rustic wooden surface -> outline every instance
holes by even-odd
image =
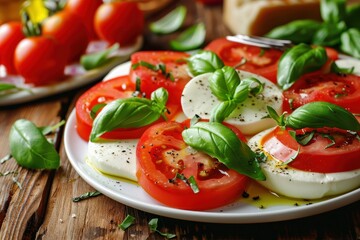
[[[12,160],[0,165],[0,172],[12,170],[17,170],[19,174],[0,177],[0,239],[165,239],[158,234],[149,232],[148,221],[155,217],[159,218],[159,231],[177,234],[175,239],[360,239],[360,201],[349,205],[320,215],[282,222],[251,224],[215,224],[186,221],[167,218],[139,211],[112,200],[103,195],[76,203],[72,202],[72,197],[95,190],[84,182],[72,167],[69,162],[64,149],[62,129],[56,135],[56,145],[61,155],[61,167],[56,171],[32,171],[21,168]],[[8,135],[12,124],[18,119],[23,118],[29,119],[38,125],[50,125],[67,118],[74,106],[75,101],[87,87],[26,104],[0,108],[0,157],[4,156],[9,153]],[[188,8],[188,15],[185,27],[197,21],[205,21],[207,28],[207,42],[214,38],[230,34],[222,22],[222,15],[221,6],[211,7],[194,3],[194,0],[173,1],[175,2],[156,15],[148,15],[148,21],[162,15],[177,4],[185,4]],[[155,36],[146,29],[144,49],[167,49],[168,40],[177,35],[161,36]],[[128,213],[136,217],[136,224],[124,232],[117,227]],[[21,188],[14,182],[13,177],[21,184]]]

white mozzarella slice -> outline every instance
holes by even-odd
[[[243,71],[238,71],[241,80],[242,79],[248,77],[255,77],[260,81],[264,83],[264,91],[255,97],[251,96],[237,107],[229,117],[225,119],[225,122],[232,124],[241,130],[244,134],[251,135],[259,132],[275,125],[275,120],[268,118],[267,106],[272,106],[280,115],[282,112],[282,106],[283,98],[281,90],[274,84],[270,81],[258,75]],[[206,74],[200,75],[192,79],[184,88],[181,101],[183,112],[189,118],[193,118],[195,114],[204,119],[209,119],[213,108],[221,102],[211,93],[208,80],[213,73],[208,73]]]
[[[105,142],[98,143],[90,142],[88,144],[88,160],[89,164],[102,173],[122,178],[131,179],[129,180],[137,181],[136,174],[136,146],[138,142],[138,139],[130,139],[128,140],[121,140]]]
[[[340,68],[350,68],[354,67],[354,69],[353,74],[358,75],[360,76],[360,61],[356,59],[350,58],[352,59],[343,58],[345,59],[340,59],[335,62]]]
[[[272,191],[285,196],[294,198],[311,199],[318,199],[323,197],[345,193],[354,189],[360,187],[360,169],[345,172],[335,173],[323,173],[309,172],[296,169],[283,164],[284,163],[269,156],[265,162],[260,163],[262,169],[266,177],[266,181],[259,181],[259,183]],[[256,135],[249,140],[248,144],[253,151],[262,151],[261,142],[262,138],[272,129],[266,130]]]

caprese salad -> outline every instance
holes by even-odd
[[[250,182],[255,180],[272,191],[288,197],[314,199],[343,193],[360,187],[360,127],[356,103],[360,103],[359,77],[360,60],[337,60],[338,54],[335,50],[300,44],[285,52],[230,42],[224,39],[216,39],[203,50],[191,55],[182,52],[164,51],[138,52],[132,55],[128,73],[97,84],[84,93],[76,103],[77,132],[88,143],[88,163],[102,173],[136,181],[148,194],[161,203],[175,208],[197,210],[211,209],[228,204],[239,198]]]

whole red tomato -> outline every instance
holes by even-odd
[[[65,10],[77,15],[82,19],[86,27],[87,32],[90,40],[93,40],[98,38],[94,28],[94,18],[96,11],[98,8],[103,2],[102,0],[68,0],[66,4]]]
[[[135,2],[111,2],[109,3],[105,3],[100,6],[96,12],[95,17],[95,21],[94,23],[96,32],[100,38],[105,40],[111,44],[116,43],[116,42],[123,46],[130,45],[136,42],[137,37],[141,35],[143,31],[144,27],[144,17],[143,13]]]
[[[25,37],[22,31],[22,26],[21,22],[10,22],[4,24],[0,26],[0,64],[4,65],[8,74],[17,74],[17,72],[14,65],[14,52],[16,47],[21,40]]]
[[[85,52],[89,41],[86,29],[84,24],[80,17],[68,11],[63,10],[63,11],[58,12],[45,20],[42,26],[42,34],[52,36],[62,45],[68,49],[68,63],[74,62],[79,60],[81,55]]]
[[[15,50],[14,56],[15,66],[19,74],[24,78],[26,83],[31,83],[37,86],[41,85],[45,85],[62,80],[64,77],[64,71],[67,59],[65,54],[66,50],[64,48],[57,40],[50,36],[35,36],[26,38],[19,42],[19,43]]]

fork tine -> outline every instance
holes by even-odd
[[[272,39],[264,37],[255,36],[251,36],[239,34],[238,35],[232,36],[227,36],[226,38],[230,41],[232,41],[260,47],[267,48],[276,48],[281,50],[285,50],[293,45],[291,41],[290,40]]]

